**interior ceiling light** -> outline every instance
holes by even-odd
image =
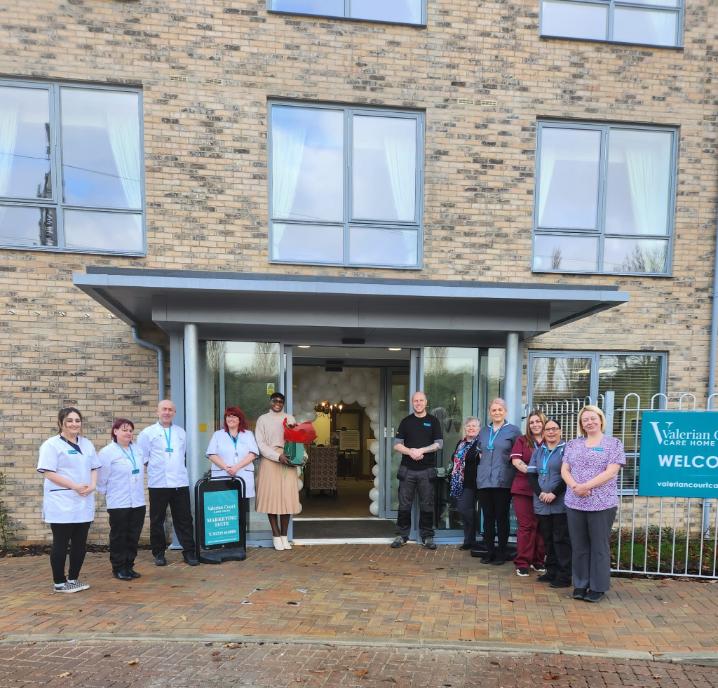
[[[298,348],[303,349],[309,349],[312,347],[309,345],[298,345]]]
[[[403,349],[400,347],[388,347],[388,350],[394,352],[400,351]]]

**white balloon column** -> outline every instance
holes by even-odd
[[[341,400],[346,404],[355,403],[363,407],[369,420],[375,438],[379,436],[380,392],[379,370],[369,368],[349,368],[339,372],[329,372],[317,367],[302,367],[294,367],[293,414],[298,421],[315,419],[314,405],[319,401],[328,400],[335,403]],[[373,487],[369,492],[369,512],[376,517],[379,513],[379,468],[378,464],[379,440],[372,439],[366,445],[374,460],[372,471],[374,478]]]

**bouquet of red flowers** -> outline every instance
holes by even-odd
[[[316,430],[311,422],[305,422],[292,425],[288,425],[286,417],[283,422],[284,428],[284,452],[289,458],[293,465],[300,465],[304,464],[305,445],[311,444],[316,438]]]

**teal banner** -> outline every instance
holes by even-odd
[[[645,411],[642,417],[638,492],[639,496],[652,496],[718,498],[718,412],[674,411]]]
[[[233,543],[240,541],[240,530],[239,493],[235,490],[224,490],[220,491],[208,491],[203,494],[204,506],[204,524],[205,546]]]

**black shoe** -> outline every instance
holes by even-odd
[[[480,563],[485,564],[490,564],[494,561],[495,557],[494,553],[488,553],[488,552],[480,559]]]
[[[584,597],[583,596],[584,601],[591,603],[597,603],[601,601],[605,595],[605,592],[587,591]]]
[[[551,582],[550,585],[551,588],[566,588],[571,587],[571,585],[570,581],[560,580],[561,579],[556,579]]]
[[[136,579],[141,577],[141,574],[135,570],[132,566],[131,566],[126,569],[127,573],[131,576],[132,579]]]
[[[409,539],[402,536],[397,536],[392,542],[390,546],[392,547],[390,548],[399,548],[403,546],[408,540]]]
[[[156,566],[165,566],[167,565],[167,561],[163,552],[154,555],[154,562]]]
[[[546,583],[550,583],[554,581],[554,575],[547,572],[538,577],[537,580],[539,582]]]
[[[186,564],[190,566],[198,566],[200,562],[198,560],[193,554],[189,553],[183,553],[183,558]]]
[[[435,550],[437,549],[437,545],[436,545],[432,536],[425,537],[422,544],[424,548],[431,550]]]
[[[497,566],[505,564],[507,560],[505,556],[500,554],[495,557],[493,561],[491,561],[491,564]]]
[[[582,600],[586,597],[587,589],[585,588],[574,588],[574,590],[572,594],[572,598],[578,600]]]
[[[129,581],[133,579],[132,575],[128,571],[124,569],[120,569],[113,572],[113,576],[117,579],[125,581]]]
[[[475,543],[463,543],[462,545],[458,547],[458,549],[463,551],[470,550],[475,547]]]

